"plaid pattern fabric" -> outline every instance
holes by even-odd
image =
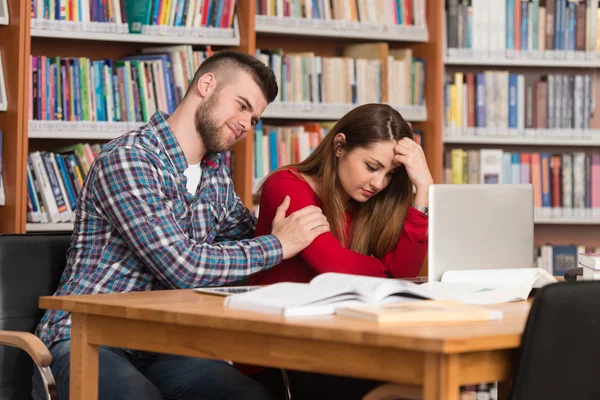
[[[202,178],[195,197],[187,192],[184,171],[188,165],[184,154],[166,120],[167,115],[158,111],[147,124],[108,143],[91,167],[79,197],[73,236],[67,258],[67,265],[55,295],[67,295],[140,291],[220,285],[231,282],[278,264],[282,258],[281,243],[272,234],[251,239],[257,221],[236,195],[228,168],[222,164],[218,154],[207,154],[202,163]],[[70,338],[70,313],[48,309],[35,332],[48,347],[55,341]]]

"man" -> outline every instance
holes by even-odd
[[[223,285],[271,267],[303,250],[318,235],[330,229],[320,208],[306,208],[284,218],[290,199],[285,200],[273,225],[272,234],[251,239],[255,226],[255,219],[235,194],[228,169],[222,164],[218,153],[227,150],[250,131],[278,90],[273,72],[252,56],[234,51],[222,51],[207,59],[198,70],[182,102],[170,117],[158,111],[147,124],[110,142],[98,156],[88,174],[79,199],[71,245],[57,295],[141,291]],[[209,360],[102,347],[99,351],[99,399],[271,399],[269,391],[224,361]],[[53,357],[52,368],[60,400],[69,399],[70,314],[49,309],[45,314],[36,333],[50,349]],[[36,390],[41,395],[39,374],[35,373]]]

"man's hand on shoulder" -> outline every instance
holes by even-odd
[[[272,234],[278,238],[283,248],[283,259],[288,259],[294,256],[311,244],[314,239],[321,234],[330,231],[330,226],[325,216],[320,208],[315,206],[308,206],[293,213],[286,217],[286,212],[290,204],[289,196],[286,196],[283,202],[277,209],[272,226]]]

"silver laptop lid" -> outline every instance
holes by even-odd
[[[534,229],[533,188],[531,184],[438,184],[430,186],[429,197],[429,221],[428,276],[429,281],[440,281],[444,272],[451,270],[516,268],[527,268],[533,266]]]

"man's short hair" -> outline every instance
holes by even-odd
[[[190,92],[197,83],[201,76],[207,73],[213,73],[217,78],[218,85],[217,91],[233,79],[234,73],[240,70],[248,73],[259,87],[268,103],[271,103],[277,95],[278,91],[278,85],[274,74],[272,70],[259,60],[248,54],[239,51],[231,50],[224,50],[215,53],[210,57],[205,60],[197,70],[191,83],[187,90],[186,95]]]

